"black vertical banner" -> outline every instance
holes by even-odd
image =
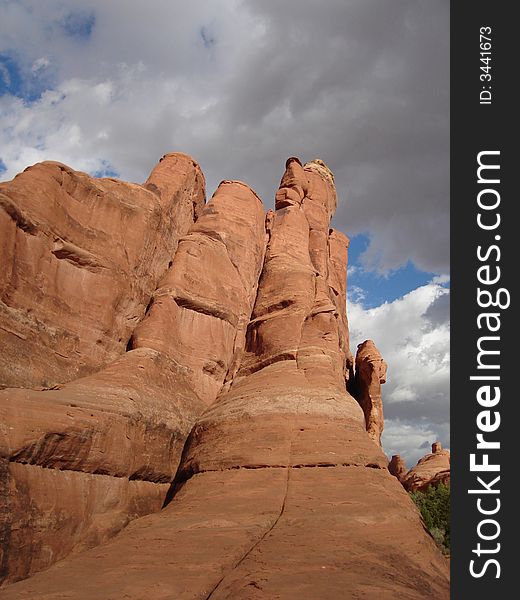
[[[520,401],[515,385],[520,376],[520,363],[514,342],[519,333],[517,297],[512,288],[518,272],[520,234],[515,211],[520,196],[514,185],[520,171],[520,155],[513,142],[519,131],[518,109],[513,89],[519,74],[515,58],[519,58],[517,24],[513,14],[514,3],[452,0],[451,7],[451,253],[452,259],[451,380],[452,522],[451,596],[454,600],[505,599],[515,594],[513,580],[519,571],[516,565],[519,495],[512,487],[519,481],[518,452],[520,435],[516,407]]]

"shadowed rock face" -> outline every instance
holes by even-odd
[[[402,482],[405,488],[409,491],[425,491],[428,487],[438,485],[439,483],[450,484],[450,451],[442,449],[440,442],[436,442],[432,444],[432,452],[421,458],[415,466],[408,471]]]
[[[387,470],[388,461],[370,431],[362,405],[346,389],[367,386],[374,413],[374,381],[384,379],[371,353],[365,362],[373,369],[354,386],[345,303],[348,239],[329,227],[337,202],[332,173],[321,160],[302,165],[298,159],[290,158],[276,196],[274,211],[265,212],[253,192],[241,182],[223,182],[187,234],[181,237],[168,269],[160,278],[145,317],[133,331],[130,351],[97,373],[50,391],[3,390],[6,419],[21,424],[18,431],[6,431],[3,456],[10,459],[8,497],[22,523],[24,493],[38,491],[49,500],[35,503],[34,512],[38,528],[28,524],[23,534],[37,551],[21,553],[13,543],[6,547],[11,580],[38,570],[71,552],[68,558],[22,582],[4,588],[0,598],[139,599],[180,598],[327,598],[356,597],[418,600],[448,598],[447,562],[425,532],[419,514],[403,488]],[[70,491],[61,507],[68,520],[62,533],[52,525],[42,535],[41,522],[53,520],[55,497],[47,491],[53,476]],[[134,521],[110,541],[105,540],[134,517],[156,508],[173,478],[164,510]],[[95,510],[80,498],[86,488]],[[100,489],[100,478],[118,483]],[[57,557],[60,534],[66,549]],[[44,406],[42,418],[30,406]]]

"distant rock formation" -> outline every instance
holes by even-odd
[[[447,599],[449,595],[448,564],[424,529],[419,514],[405,490],[388,471],[388,462],[380,446],[383,419],[380,387],[386,376],[386,365],[371,340],[359,345],[355,365],[350,352],[346,303],[347,237],[329,227],[337,202],[333,174],[319,158],[304,165],[296,158],[288,158],[273,210],[266,214],[256,194],[244,182],[224,181],[204,206],[204,181],[198,165],[184,154],[164,156],[144,186],[88,177],[56,163],[37,165],[0,187],[0,231],[7,267],[0,286],[2,347],[0,406],[0,500],[2,543],[0,571],[6,584],[33,575],[0,591],[4,600],[98,599],[229,598],[366,598]]]
[[[436,442],[432,444],[432,452],[420,459],[416,465],[406,473],[402,481],[405,488],[409,491],[423,491],[431,486],[435,486],[441,483],[448,485],[450,484],[450,451],[442,449],[440,442]]]

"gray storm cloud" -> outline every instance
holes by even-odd
[[[185,150],[201,162],[212,189],[224,178],[238,177],[250,183],[270,206],[286,156],[297,154],[307,160],[320,155],[334,170],[339,193],[343,200],[334,223],[350,235],[367,231],[372,241],[364,257],[365,267],[386,270],[412,260],[420,269],[448,273],[449,55],[449,2],[445,0],[339,0],[323,3],[312,1],[225,1],[185,3],[157,0],[152,3],[84,0],[65,3],[55,1],[2,3],[0,52],[12,56],[27,73],[39,62],[38,77],[60,95],[26,105],[5,95],[2,99],[2,157],[10,175],[40,158],[59,158],[78,168],[91,168],[96,159],[108,161],[122,177],[141,181],[158,156],[169,150]],[[88,38],[74,37],[64,24],[72,22],[81,32],[81,14],[92,29]],[[12,130],[12,118],[22,124],[33,115],[33,128]],[[110,86],[110,96],[92,93],[101,84]]]

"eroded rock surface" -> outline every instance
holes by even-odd
[[[0,183],[0,247],[2,259],[0,280],[0,387],[50,387],[96,371],[122,354],[133,331],[142,318],[158,280],[166,272],[180,237],[187,233],[204,201],[204,178],[197,164],[187,155],[171,154],[165,156],[154,170],[145,186],[109,179],[95,179],[57,162],[43,162],[29,168],[9,182]]]
[[[347,320],[345,309],[345,275],[348,239],[330,228],[330,221],[337,204],[336,192],[330,171],[319,162],[307,163],[304,168],[297,158],[290,158],[276,196],[275,211],[268,213],[267,226],[269,239],[252,318],[248,327],[245,351],[237,377],[245,376],[277,362],[296,361],[298,369],[309,383],[332,385],[343,390],[352,368],[352,358],[349,350]]]
[[[160,351],[184,368],[191,386],[206,405],[212,403],[227,377],[231,379],[244,349],[246,327],[251,315],[264,256],[266,239],[264,224],[265,217],[262,202],[250,188],[241,182],[224,181],[220,185],[198,220],[186,236],[182,238],[170,268],[159,283],[147,316],[133,333],[132,342],[133,348],[148,347]],[[166,329],[170,335],[163,335]]]
[[[385,470],[359,467],[309,468],[238,469],[202,473],[193,477],[162,512],[134,521],[117,536],[103,545],[60,562],[47,571],[0,591],[1,600],[53,600],[61,595],[69,600],[96,600],[103,598],[132,600],[173,598],[181,600],[200,598],[244,600],[274,598],[286,600],[356,598],[399,600],[445,599],[449,598],[446,561],[424,530],[418,515],[402,486]]]
[[[432,446],[432,452],[421,458],[415,466],[408,472],[403,480],[404,487],[409,491],[423,491],[430,486],[435,486],[441,483],[449,485],[450,481],[450,451],[442,449],[440,442],[435,442]]]

